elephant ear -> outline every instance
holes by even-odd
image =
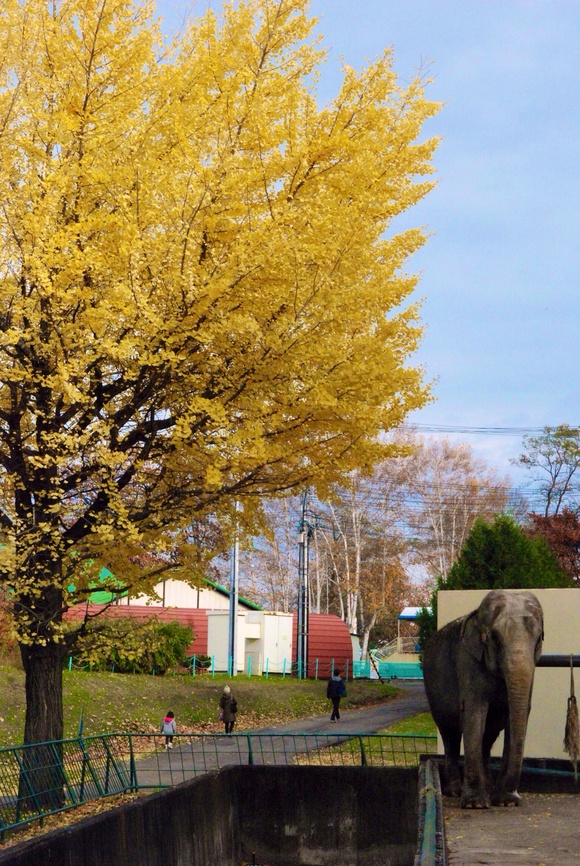
[[[485,630],[482,627],[478,620],[477,610],[465,617],[461,630],[461,641],[471,655],[479,661],[482,661],[487,637]]]

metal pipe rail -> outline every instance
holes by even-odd
[[[580,667],[580,655],[576,655],[546,654],[547,655],[542,655],[537,663],[537,667],[557,667],[566,668],[570,667],[571,662],[573,667]]]
[[[447,862],[442,795],[440,782],[438,765],[431,760],[421,761],[419,772],[419,822],[418,843],[414,866],[446,866]]]

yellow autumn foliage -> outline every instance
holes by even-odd
[[[324,107],[316,101],[316,75],[324,56],[306,0],[247,0],[193,20],[174,43],[162,36],[152,3],[126,0],[3,0],[0,13],[0,428],[2,572],[14,602],[21,644],[34,645],[54,641],[63,608],[85,597],[98,561],[138,589],[155,583],[160,567],[145,568],[142,553],[164,555],[168,532],[175,537],[194,515],[215,514],[227,525],[238,499],[247,526],[256,518],[260,496],[311,484],[322,490],[354,469],[366,469],[390,452],[380,437],[430,398],[421,370],[410,363],[421,336],[417,305],[408,301],[418,279],[405,271],[407,258],[426,241],[422,229],[392,232],[392,221],[430,191],[435,138],[422,138],[423,125],[439,108],[426,98],[421,73],[404,86],[397,81],[389,50],[359,72],[345,65],[340,92]]]

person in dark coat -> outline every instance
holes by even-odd
[[[338,668],[335,668],[332,677],[328,680],[327,689],[327,696],[332,702],[333,709],[330,719],[331,722],[337,722],[340,718],[340,710],[339,712],[341,696],[342,697],[346,695],[346,690]]]
[[[223,719],[226,734],[232,733],[235,724],[237,709],[237,703],[231,692],[230,686],[226,685],[220,698],[219,704],[222,721]]]

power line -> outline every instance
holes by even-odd
[[[441,433],[471,435],[512,436],[535,436],[544,435],[548,426],[552,430],[564,425],[546,425],[543,427],[494,427],[451,425],[409,424],[404,424],[401,428],[419,432],[432,433]],[[580,429],[580,425],[567,425],[573,430]]]
[[[464,485],[442,485],[436,488],[426,485],[424,492],[401,490],[390,510],[395,510],[401,506],[409,513],[418,514],[430,508],[453,508],[458,506],[476,511],[481,505],[481,497]],[[498,487],[486,488],[487,493],[505,494],[507,509],[522,500],[527,510],[534,510],[545,505],[545,496],[540,489],[527,489],[520,487]],[[378,490],[369,492],[361,496],[357,503],[360,508],[369,508],[379,513],[383,508],[386,501]],[[320,507],[312,511],[312,517],[316,516],[316,528],[328,528],[333,525],[332,518],[325,512],[324,503],[320,503]]]

